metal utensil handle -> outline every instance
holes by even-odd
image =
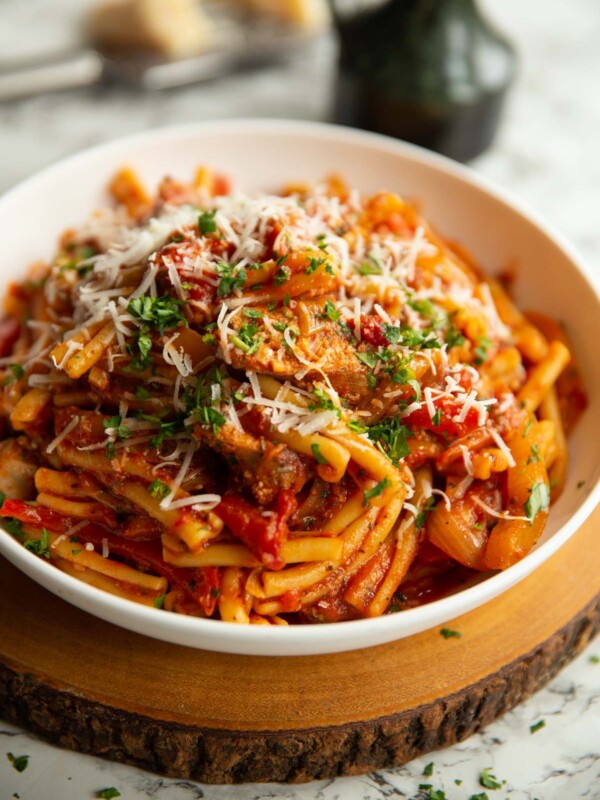
[[[103,71],[103,61],[100,55],[92,49],[68,54],[56,60],[42,63],[19,66],[0,71],[0,102],[18,99],[49,92],[88,86],[94,84],[101,78]]]

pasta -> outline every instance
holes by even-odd
[[[110,183],[115,206],[65,234],[51,263],[33,265],[29,278],[9,288],[0,329],[0,378],[2,382],[0,464],[3,526],[31,551],[77,579],[115,595],[168,611],[241,624],[283,625],[374,617],[417,605],[459,588],[477,574],[509,567],[528,553],[543,531],[550,505],[565,484],[568,465],[567,435],[585,403],[572,353],[563,331],[541,315],[523,315],[497,280],[486,278],[465,251],[444,241],[408,201],[387,191],[364,197],[334,177],[317,186],[294,186],[278,195],[247,196],[231,190],[227,179],[202,166],[189,184],[165,178],[153,198],[131,168],[123,169]]]

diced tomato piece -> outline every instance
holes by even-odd
[[[436,425],[430,416],[427,406],[423,406],[413,412],[403,419],[404,424],[416,429],[424,429],[441,434],[446,434],[452,437],[461,437],[469,433],[478,427],[479,413],[476,408],[469,408],[465,418],[462,422],[458,422],[453,418],[459,415],[462,409],[462,405],[450,397],[440,397],[433,400],[436,411],[440,411],[439,425]]]
[[[376,347],[383,346],[387,346],[389,343],[384,333],[383,322],[378,316],[375,315],[361,316],[361,340]],[[348,319],[348,326],[353,330],[355,326],[353,319]]]
[[[281,545],[287,540],[289,531],[287,521],[297,508],[297,502],[294,495],[287,491],[280,491],[277,498],[275,511],[266,513],[246,501],[238,494],[229,490],[223,497],[215,512],[231,530],[234,535],[243,542],[262,563],[272,569],[281,569],[284,565],[281,556]]]
[[[7,499],[0,509],[0,516],[14,518],[25,524],[46,529],[52,532],[62,533],[77,523],[77,519],[63,515],[56,511],[45,507],[24,501]]]

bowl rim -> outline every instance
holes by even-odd
[[[12,535],[0,528],[0,552],[12,563],[41,585],[93,615],[163,641],[182,643],[189,636],[188,646],[240,654],[287,655],[305,655],[334,652],[391,641],[438,625],[489,601],[530,574],[563,545],[592,512],[600,498],[600,479],[588,492],[573,515],[552,536],[507,570],[496,573],[476,584],[422,606],[379,617],[338,622],[326,625],[254,626],[174,614],[138,604],[105,592],[80,581],[26,550]],[[147,145],[156,141],[194,135],[227,134],[310,135],[317,138],[371,146],[389,155],[403,157],[448,175],[462,183],[478,189],[518,214],[541,232],[566,258],[585,280],[600,307],[600,278],[575,247],[540,214],[507,190],[470,168],[418,146],[374,133],[322,122],[269,118],[241,118],[166,126],[117,138],[88,148],[46,167],[6,191],[0,198],[0,217],[6,207],[44,181],[97,155],[107,155],[126,146]],[[356,643],[360,631],[375,641],[361,645]],[[299,646],[295,653],[289,652],[291,644]],[[345,648],[343,639],[351,637],[351,643]]]

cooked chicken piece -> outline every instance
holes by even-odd
[[[372,393],[367,384],[367,369],[356,356],[355,347],[338,322],[330,319],[322,311],[324,304],[322,299],[295,304],[291,303],[290,307],[271,311],[264,307],[254,307],[253,312],[263,313],[263,317],[245,317],[239,314],[230,322],[238,337],[233,340],[230,352],[233,366],[237,369],[271,375],[283,379],[292,379],[297,373],[306,372],[302,379],[294,378],[297,385],[311,386],[313,381],[322,380],[324,372],[340,396],[344,398],[350,406],[359,406],[367,402]]]
[[[38,465],[32,452],[24,448],[18,439],[11,438],[0,443],[0,490],[7,498],[26,500],[31,499],[36,496],[34,478]]]
[[[296,494],[300,491],[310,476],[308,460],[284,445],[272,443],[262,437],[257,437],[238,429],[232,424],[227,422],[215,433],[209,427],[197,425],[194,432],[197,438],[224,456],[228,462],[236,464],[240,467],[240,471],[232,470],[232,476],[250,489],[260,504],[267,505],[273,501],[280,489],[289,490]]]

